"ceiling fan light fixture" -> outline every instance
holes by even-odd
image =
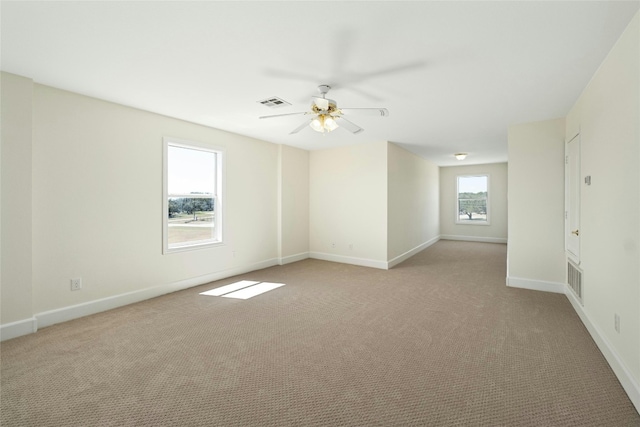
[[[310,125],[311,128],[316,131],[321,133],[325,131],[324,130],[322,116],[318,116],[311,120]]]
[[[460,161],[465,159],[467,157],[468,153],[458,153],[454,154],[454,156],[456,159]]]
[[[324,133],[325,131],[330,132],[336,129],[338,126],[334,118],[329,115],[321,114],[316,117],[312,119],[309,125],[312,129],[320,133]]]
[[[325,118],[324,122],[324,126],[329,132],[335,130],[338,126],[338,125],[333,117],[329,116]]]
[[[316,96],[312,97],[310,111],[305,111],[264,116],[260,116],[259,119],[265,119],[279,117],[298,115],[307,115],[312,114],[313,118],[309,121],[305,120],[296,128],[290,132],[290,135],[296,134],[302,130],[308,125],[315,131],[319,133],[331,132],[337,128],[342,127],[353,134],[357,134],[364,131],[364,129],[343,117],[342,114],[360,114],[382,116],[389,116],[387,108],[353,108],[339,109],[335,100],[326,98],[326,94],[331,88],[327,85],[321,85],[317,88],[321,95],[321,97]],[[336,120],[340,118],[340,125]]]

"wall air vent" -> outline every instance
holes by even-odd
[[[258,101],[257,102],[270,108],[276,108],[293,105],[280,98],[276,97],[271,97],[266,99]]]
[[[568,262],[567,267],[567,279],[569,286],[576,297],[583,306],[583,294],[582,271],[577,268],[572,262]]]

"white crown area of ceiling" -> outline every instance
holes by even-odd
[[[565,116],[640,6],[638,1],[426,2],[367,2],[294,1],[274,2],[161,2],[79,1],[1,2],[1,70],[31,78],[35,82],[279,144],[314,150],[375,141],[391,141],[441,166],[507,161],[507,130],[510,125]],[[389,117],[357,117],[357,124],[365,130],[355,134],[339,128],[327,134],[306,128],[293,135],[289,132],[301,124],[299,115],[260,121],[259,116],[305,111],[319,84],[331,85],[331,96],[341,107],[388,108]],[[273,110],[257,101],[276,97],[291,104]],[[455,152],[470,153],[463,163],[452,157]]]

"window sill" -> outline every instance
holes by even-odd
[[[213,241],[211,242],[195,244],[186,244],[182,246],[178,246],[169,248],[164,248],[163,253],[165,255],[175,253],[191,251],[205,249],[213,248],[215,247],[224,246],[224,242],[220,241]]]

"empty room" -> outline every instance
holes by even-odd
[[[0,426],[640,426],[640,184],[640,1],[8,1],[0,1]]]

